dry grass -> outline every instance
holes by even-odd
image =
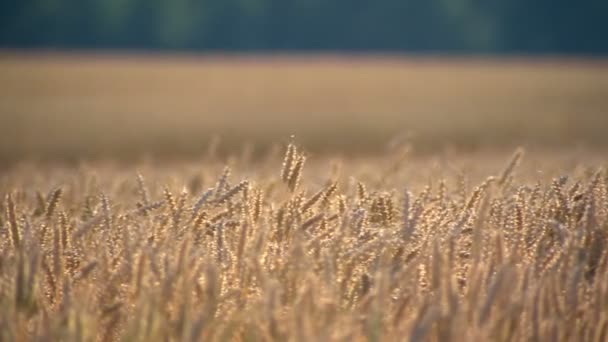
[[[200,155],[213,134],[221,134],[226,149],[250,141],[262,147],[293,133],[312,151],[331,150],[354,152],[376,152],[393,136],[404,133],[409,135],[418,148],[432,150],[450,143],[460,147],[514,147],[522,143],[568,146],[579,143],[602,147],[608,146],[605,131],[608,124],[608,66],[607,62],[532,60],[474,60],[379,57],[233,57],[49,55],[16,55],[6,53],[0,56],[0,126],[7,127],[0,136],[0,157],[16,159],[28,155],[52,157],[101,155],[132,157],[146,151],[161,155]]]
[[[517,153],[513,155],[448,155],[410,158],[399,148],[373,158],[306,158],[302,146],[290,145],[286,158],[271,154],[255,164],[240,157],[230,158],[229,166],[213,158],[198,163],[138,164],[137,168],[100,163],[66,167],[23,163],[9,168],[0,179],[0,193],[5,200],[0,205],[0,340],[73,340],[338,341],[424,341],[605,341],[608,337],[607,175],[602,168],[606,160],[586,153]]]

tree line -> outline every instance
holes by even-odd
[[[108,48],[249,51],[265,50],[298,51],[306,50],[419,52],[486,53],[608,54],[608,0],[567,1],[563,0],[296,0],[16,0],[0,2],[0,47],[29,48]]]

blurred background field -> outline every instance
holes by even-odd
[[[590,149],[603,151],[608,145],[608,40],[607,1],[583,0],[577,2],[506,0],[483,2],[464,0],[396,0],[358,1],[330,0],[153,0],[26,0],[0,3],[0,160],[35,159],[117,158],[128,160],[146,155],[161,158],[195,158],[217,145],[219,153],[248,149],[259,155],[275,143],[284,143],[293,133],[310,152],[371,155],[386,150],[387,143],[408,142],[419,152],[434,152],[447,148],[466,151],[484,149],[509,151],[519,145],[544,149]]]
[[[405,57],[397,55],[341,55],[319,54],[281,55],[231,55],[91,53],[25,53],[4,51],[0,56],[0,124],[3,128],[0,138],[0,157],[5,161],[37,156],[43,159],[112,156],[126,159],[144,155],[159,157],[195,157],[207,152],[211,141],[220,141],[220,150],[234,151],[251,142],[258,153],[275,142],[284,142],[290,134],[296,134],[300,142],[313,152],[373,153],[383,150],[395,138],[411,142],[417,151],[433,151],[450,146],[457,149],[511,148],[518,145],[546,147],[582,147],[602,150],[608,146],[608,63],[601,59]]]

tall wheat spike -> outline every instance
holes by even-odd
[[[11,240],[15,249],[18,249],[21,243],[21,240],[19,226],[17,222],[16,215],[16,207],[13,199],[11,193],[6,195],[6,208],[8,220],[10,227],[10,232]]]

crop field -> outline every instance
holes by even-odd
[[[382,57],[172,57],[19,55],[3,54],[0,59],[0,341],[598,341],[608,341],[608,138],[608,67],[604,62],[496,60],[403,59]]]
[[[381,153],[387,142],[399,135],[413,142],[417,151],[434,151],[448,145],[466,149],[493,148],[513,149],[520,145],[603,148],[608,146],[605,132],[608,122],[608,62],[601,60],[527,60],[523,59],[483,60],[426,58],[310,56],[224,57],[113,55],[23,55],[6,53],[0,54],[0,127],[5,128],[0,136],[0,160],[14,160],[29,156],[52,158],[90,156],[130,159],[143,153],[177,156],[196,157],[203,153],[213,136],[222,137],[220,147],[230,151],[250,143],[257,152],[294,133],[310,152]]]

